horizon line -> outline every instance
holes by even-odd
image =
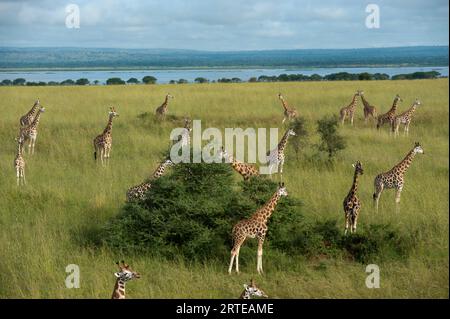
[[[438,44],[434,45],[416,45],[394,46],[366,47],[342,48],[295,48],[273,49],[254,49],[232,50],[208,50],[204,49],[200,50],[196,49],[176,48],[157,48],[159,47],[151,48],[134,48],[112,47],[102,47],[80,46],[0,46],[0,49],[86,49],[129,50],[167,50],[182,51],[205,52],[211,52],[209,53],[219,52],[223,53],[230,52],[247,52],[270,51],[291,51],[314,50],[356,50],[379,49],[387,49],[408,48],[431,47],[449,47],[449,44]]]

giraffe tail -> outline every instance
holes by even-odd
[[[94,160],[98,159],[97,158],[97,153],[98,152],[94,151]]]

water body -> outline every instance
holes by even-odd
[[[440,72],[444,77],[449,75],[449,66],[436,67],[383,67],[343,68],[276,69],[266,69],[262,68],[254,69],[218,69],[214,68],[208,69],[172,69],[150,70],[85,70],[63,71],[0,71],[0,81],[7,79],[12,80],[18,78],[25,78],[28,82],[51,81],[60,82],[69,79],[76,80],[80,78],[86,78],[90,81],[98,80],[100,83],[104,84],[108,78],[118,77],[126,81],[130,78],[134,77],[140,80],[145,76],[150,75],[157,78],[157,83],[167,83],[171,80],[185,79],[192,83],[198,77],[203,77],[211,81],[223,78],[231,78],[235,77],[245,81],[252,77],[258,77],[262,75],[273,76],[277,76],[281,74],[302,74],[307,75],[318,74],[322,76],[332,73],[344,72],[353,73],[360,73],[364,72],[375,73],[385,73],[391,76],[398,74],[411,73],[421,71],[435,71]]]

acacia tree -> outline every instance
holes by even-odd
[[[344,140],[342,136],[340,136],[337,130],[339,124],[337,116],[333,115],[328,117],[326,116],[321,119],[317,121],[318,126],[317,131],[320,135],[321,141],[318,147],[320,151],[325,151],[328,155],[328,159],[331,161],[338,151],[345,149],[346,145]]]
[[[146,84],[155,84],[157,81],[158,80],[154,77],[152,76],[145,76],[142,78],[142,82]]]

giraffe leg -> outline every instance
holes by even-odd
[[[236,254],[235,260],[236,259],[235,265],[236,273],[239,274],[239,259],[240,245],[237,249]]]
[[[395,206],[395,210],[397,214],[400,213],[400,202],[401,190],[397,190],[395,198],[396,205]]]
[[[34,154],[36,141],[37,139],[37,135],[34,139],[33,144],[33,153],[31,154]]]
[[[344,235],[346,235],[348,230],[349,224],[348,216],[346,213],[345,220],[345,226]]]
[[[358,215],[355,215],[353,220],[352,227],[352,232],[355,233],[356,233],[357,221]]]
[[[351,113],[350,121],[352,126],[353,126],[354,115],[352,114]]]
[[[17,186],[21,185],[20,184],[20,170],[18,169],[16,170],[17,182]]]
[[[282,121],[282,123],[283,125],[286,119],[286,117],[284,117]]]
[[[257,270],[258,274],[262,274],[263,272],[262,262],[263,248],[264,239],[262,237],[258,242],[257,260]]]
[[[26,185],[25,170],[23,167],[22,172],[23,184]]]
[[[379,202],[380,197],[384,187],[384,184],[379,184],[381,185],[376,185],[376,190],[374,194],[373,195],[374,202],[375,204],[376,212],[378,212]]]
[[[231,255],[229,267],[228,271],[230,275],[231,273],[235,258],[236,258],[236,262],[238,263],[238,256],[240,248],[240,247],[245,240],[245,237],[242,241],[242,239],[234,239],[235,244],[234,244],[232,249],[231,251]],[[238,273],[238,264],[236,264],[236,270]]]
[[[231,255],[231,257],[229,266],[228,273],[231,274],[233,264],[234,262],[235,254],[232,250]]]

